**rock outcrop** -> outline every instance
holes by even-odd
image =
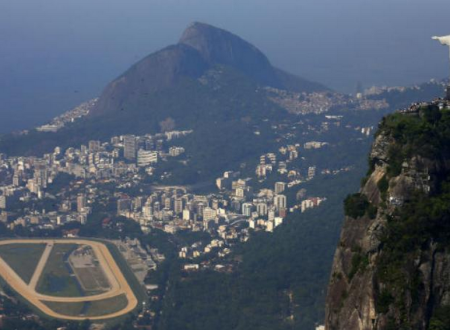
[[[371,168],[362,185],[360,193],[346,199],[346,216],[334,260],[328,292],[326,310],[326,330],[409,329],[448,329],[449,325],[440,315],[450,306],[450,229],[446,182],[450,172],[446,131],[450,126],[445,109],[439,111],[436,104],[430,104],[415,113],[396,113],[383,120],[373,145],[369,160]],[[428,142],[423,140],[422,134],[433,136]],[[448,327],[438,327],[439,323]]]
[[[235,68],[251,77],[256,81],[268,86],[279,87],[283,87],[274,69],[265,55],[256,47],[230,32],[201,23],[192,23],[184,32],[179,42],[181,44],[189,46],[198,51],[209,65],[220,64],[230,66]]]

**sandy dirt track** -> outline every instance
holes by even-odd
[[[118,317],[126,314],[132,311],[137,305],[138,301],[120,269],[108,249],[103,243],[81,239],[72,239],[68,240],[60,239],[35,239],[31,240],[8,240],[0,241],[0,245],[15,244],[47,244],[45,249],[37,266],[29,285],[27,285],[13,269],[0,257],[0,274],[13,289],[37,308],[41,311],[49,316],[60,319],[80,321],[87,319],[94,320],[103,320]],[[111,285],[111,289],[108,292],[93,296],[81,297],[57,297],[40,294],[36,292],[36,286],[41,276],[52,249],[55,244],[73,244],[88,245],[92,247],[107,278]],[[42,302],[60,302],[64,303],[87,302],[98,301],[118,296],[124,294],[126,296],[128,303],[124,309],[114,313],[100,316],[90,317],[79,316],[79,317],[63,315],[53,311]]]
[[[32,277],[29,285],[30,289],[35,290],[36,290],[37,285],[43,271],[50,255],[54,245],[52,244],[47,244],[35,270],[35,271]]]

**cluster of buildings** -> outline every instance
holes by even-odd
[[[148,187],[144,184],[148,176],[165,175],[155,171],[160,163],[172,157],[179,157],[185,153],[184,148],[175,144],[176,140],[192,133],[192,131],[171,131],[154,135],[126,135],[112,137],[109,142],[92,141],[78,148],[56,149],[40,158],[32,157],[7,157],[0,154],[0,219],[13,229],[16,225],[52,228],[74,221],[85,224],[95,205],[116,205],[116,215],[136,221],[144,232],[150,232],[155,227],[173,235],[179,231],[208,232],[210,238],[187,246],[179,246],[179,257],[189,259],[208,254],[222,257],[228,254],[235,243],[248,241],[252,231],[272,232],[284,222],[288,213],[298,211],[304,212],[312,208],[320,206],[327,198],[306,196],[306,189],[300,189],[294,199],[291,188],[314,179],[318,173],[334,175],[351,167],[334,170],[321,169],[306,159],[314,151],[326,152],[333,146],[321,139],[322,134],[331,128],[356,130],[367,136],[370,132],[371,127],[340,127],[344,116],[324,115],[322,122],[312,121],[304,117],[297,123],[279,122],[271,126],[278,137],[279,146],[276,150],[261,155],[253,175],[248,172],[244,175],[237,171],[228,171],[216,180],[217,192],[203,195],[194,194],[181,187]],[[55,200],[56,209],[46,209],[38,201]],[[61,174],[67,178],[66,182],[61,182]],[[25,206],[18,210],[17,205]]]
[[[284,184],[289,188],[314,178],[316,174],[316,166],[310,166],[306,168],[306,172],[302,174],[302,168],[298,165],[292,165],[299,156],[299,150],[301,147],[300,144],[281,146],[278,154],[274,153],[268,153],[260,156],[260,162],[256,167],[255,174],[258,179],[263,181],[276,170],[279,175],[287,175],[287,182]],[[304,149],[318,149],[329,144],[324,142],[308,142],[304,144]],[[219,180],[226,180],[226,178],[219,178],[217,183],[218,187],[223,184]]]
[[[192,133],[192,131],[171,131],[154,135],[137,136],[133,135],[114,136],[108,142],[92,141],[77,148],[62,149],[57,147],[54,152],[41,157],[7,157],[0,154],[0,219],[13,228],[17,225],[27,226],[34,225],[51,228],[73,221],[85,224],[95,205],[116,205],[116,215],[137,221],[145,233],[155,228],[173,234],[183,230],[198,232],[202,231],[210,233],[210,240],[195,243],[190,246],[180,247],[179,257],[190,258],[213,252],[225,257],[236,242],[248,240],[252,231],[273,231],[284,222],[288,213],[299,210],[303,212],[322,204],[326,198],[306,196],[305,189],[300,189],[295,198],[291,197],[293,187],[314,179],[318,173],[334,175],[351,167],[335,170],[319,169],[305,158],[322,148],[324,153],[333,146],[321,139],[323,133],[331,128],[357,130],[365,135],[370,134],[370,128],[340,126],[344,116],[324,115],[322,122],[303,118],[297,123],[282,122],[272,124],[272,128],[277,135],[278,146],[276,150],[261,155],[254,171],[255,176],[248,172],[244,175],[237,171],[228,171],[215,180],[219,192],[202,195],[190,193],[183,187],[167,187],[147,189],[148,176],[160,175],[162,180],[165,174],[155,171],[161,162],[185,154],[184,148],[175,144],[176,140]],[[39,201],[53,200],[57,207],[48,210]],[[66,181],[61,183],[61,176],[66,177]]]
[[[431,106],[436,106],[441,110],[445,109],[449,110],[450,109],[450,85],[449,85],[446,90],[449,94],[449,95],[447,95],[445,99],[440,98],[436,99],[431,102],[417,102],[412,104],[407,108],[402,109],[398,110],[400,113],[411,114],[417,114],[421,108],[427,108]]]
[[[93,99],[81,104],[77,107],[55,118],[49,123],[36,128],[37,131],[44,132],[56,132],[64,127],[66,124],[71,123],[82,117],[87,116],[91,110],[98,102],[98,98]]]
[[[330,144],[326,142],[310,141],[311,142],[306,142],[304,145],[304,149],[308,150],[311,149],[319,149],[325,146],[326,146]]]
[[[389,104],[384,100],[366,99],[363,94],[358,95],[359,97],[354,98],[347,95],[331,92],[326,92],[300,93],[282,90],[270,87],[265,87],[264,89],[268,94],[270,100],[284,108],[291,113],[300,115],[311,114],[320,114],[328,112],[333,108],[353,108],[357,110],[371,110],[375,109],[379,110],[388,108]]]
[[[193,131],[173,131],[154,135],[137,136],[131,135],[113,137],[109,142],[91,141],[86,145],[82,145],[78,148],[69,148],[64,151],[57,146],[53,153],[45,154],[42,158],[34,157],[10,157],[0,154],[0,221],[8,224],[11,229],[18,225],[26,226],[31,225],[40,225],[44,228],[52,229],[56,226],[72,221],[77,221],[84,224],[92,210],[91,206],[97,199],[110,192],[101,191],[101,184],[113,182],[119,187],[128,187],[139,184],[140,180],[146,175],[152,175],[159,160],[181,155],[185,150],[181,147],[173,146],[171,141],[191,133]],[[51,204],[58,208],[47,209],[45,201],[55,201]],[[66,178],[64,182],[60,182],[64,177]]]
[[[376,96],[387,93],[404,93],[410,91],[419,91],[426,88],[430,86],[441,86],[445,90],[445,94],[444,98],[446,101],[450,101],[450,84],[448,84],[448,80],[439,81],[435,79],[430,79],[430,81],[424,84],[418,85],[414,85],[409,87],[399,86],[390,87],[386,86],[373,86],[370,88],[365,90],[363,94],[365,96]]]
[[[314,197],[313,198],[309,198],[302,201],[300,204],[301,211],[302,213],[309,209],[314,208],[318,206],[323,202],[326,201],[326,198]]]
[[[288,212],[288,205],[287,196],[283,194],[287,188],[287,184],[283,182],[277,182],[272,189],[262,189],[257,192],[253,190],[251,178],[240,178],[240,173],[228,171],[224,173],[223,177],[217,179],[218,193],[203,195],[194,195],[181,188],[166,188],[162,190],[158,190],[147,196],[132,197],[122,194],[117,201],[117,214],[137,221],[145,232],[154,228],[161,229],[168,233],[174,234],[182,230],[210,232],[212,239],[209,244],[199,242],[180,251],[180,256],[184,258],[195,257],[208,253],[217,248],[219,256],[229,254],[227,249],[237,241],[246,241],[249,236],[249,230],[261,230],[272,231],[282,223]]]
[[[197,242],[189,246],[182,247],[179,252],[179,258],[184,259],[198,258],[205,254],[208,254],[212,252],[217,251],[217,255],[220,257],[224,257],[231,253],[231,249],[227,246],[233,245],[221,239],[214,239],[207,244],[201,242]],[[199,269],[197,265],[193,269],[198,270]],[[189,266],[188,268],[184,270],[189,270]]]

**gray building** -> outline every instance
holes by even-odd
[[[132,135],[128,135],[124,136],[124,158],[125,158],[129,160],[134,160],[136,159],[137,145],[136,137]]]

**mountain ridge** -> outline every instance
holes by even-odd
[[[179,42],[147,56],[132,66],[116,79],[107,85],[92,112],[92,116],[104,115],[122,110],[126,107],[127,102],[131,102],[138,97],[144,98],[153,93],[176,87],[177,83],[185,78],[196,80],[205,73],[218,65],[229,67],[242,73],[256,84],[284,89],[309,92],[329,90],[324,86],[287,73],[272,66],[269,60],[258,48],[239,37],[227,31],[202,23],[194,22],[183,33]]]

